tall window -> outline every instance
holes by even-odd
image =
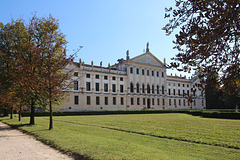
[[[124,91],[124,86],[122,85],[120,85],[120,92],[123,93]]]
[[[86,91],[91,91],[91,83],[90,82],[86,82]]]
[[[87,105],[90,105],[91,100],[89,99],[92,97],[88,96],[87,97]]]
[[[154,76],[154,71],[152,71],[152,76]]]
[[[139,70],[140,69],[136,68],[136,74],[139,74]]]
[[[162,94],[164,94],[164,86],[162,86]]]
[[[157,101],[157,105],[160,105],[160,99],[158,97]]]
[[[136,86],[137,93],[141,92],[140,91],[139,83],[137,83]]]
[[[105,105],[108,105],[108,97],[105,97]]]
[[[130,67],[130,73],[133,73],[133,69],[134,68]]]
[[[168,89],[168,92],[170,96],[171,94],[171,89]]]
[[[132,81],[130,84],[130,92],[134,92],[134,87]]]
[[[145,102],[145,98],[143,98],[143,105],[147,104]]]
[[[131,98],[131,105],[134,105],[134,98]]]
[[[98,91],[99,91],[99,83],[95,83],[95,90]]]
[[[78,96],[74,96],[74,104],[77,105],[79,104],[79,100]]]
[[[176,92],[175,94],[175,89],[173,89],[173,93],[175,96]]]
[[[124,105],[124,99],[125,98],[121,97],[121,105]]]
[[[116,92],[116,84],[112,84],[112,92]]]
[[[120,77],[120,81],[123,81],[123,77]]]
[[[137,105],[140,105],[140,98],[137,98]]]
[[[159,94],[159,85],[157,85],[157,94]]]
[[[149,76],[149,70],[147,70],[147,76]]]
[[[183,104],[185,107],[186,103],[185,100],[183,100]]]
[[[157,77],[159,77],[159,72],[157,70]]]
[[[116,97],[113,97],[113,105],[116,105]]]
[[[147,88],[147,93],[150,93],[150,85],[148,83]]]
[[[155,101],[153,97],[152,100],[152,105],[154,105]]]
[[[142,86],[142,93],[145,93],[145,87],[143,83]]]
[[[98,95],[96,98],[96,105],[100,105],[100,97]]]
[[[185,94],[185,90],[183,90],[183,97]]]
[[[74,81],[74,90],[78,90],[78,81]]]
[[[181,106],[181,99],[179,99],[179,106]]]
[[[154,94],[154,85],[152,85],[152,94]]]
[[[180,89],[178,89],[178,94],[180,97]]]
[[[162,72],[162,77],[164,77],[164,72]]]
[[[163,105],[165,105],[165,99],[163,99],[162,102]]]
[[[176,99],[174,99],[174,104],[176,107]]]
[[[144,69],[142,69],[142,75],[144,75]]]
[[[169,99],[169,106],[171,106],[171,99]]]
[[[104,83],[104,92],[108,92],[108,84],[106,83]]]

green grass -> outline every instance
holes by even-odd
[[[19,125],[21,129],[25,130],[35,135],[39,139],[61,150],[68,152],[76,153],[94,159],[167,159],[185,159],[232,159],[230,160],[239,159],[240,154],[240,150],[235,148],[240,148],[240,120],[208,119],[184,114],[177,114],[173,113],[169,114],[156,114],[122,115],[110,115],[88,116],[64,116],[54,117],[54,130],[48,131],[48,117],[37,117],[35,126],[23,125],[29,123],[29,117],[24,117],[22,122],[18,122],[16,117],[13,121],[8,118],[1,118],[2,121],[13,125]]]

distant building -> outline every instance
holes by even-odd
[[[198,76],[194,76],[189,79],[185,77],[172,76],[167,76],[165,58],[163,63],[150,52],[147,44],[146,52],[133,58],[129,58],[129,52],[126,53],[126,59],[119,59],[117,64],[110,66],[110,64],[106,67],[102,67],[102,63],[98,66],[91,64],[85,64],[80,59],[79,63],[72,62],[66,67],[69,69],[74,69],[73,78],[74,82],[72,90],[69,95],[69,102],[64,102],[61,106],[62,109],[71,111],[84,110],[138,110],[147,109],[160,110],[167,109],[205,109],[205,98],[204,93],[199,90],[196,86],[199,82]],[[192,101],[189,102],[189,97],[192,97]]]

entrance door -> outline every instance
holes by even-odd
[[[150,104],[151,106],[150,101],[151,103],[150,99],[147,99],[147,108],[150,108]]]

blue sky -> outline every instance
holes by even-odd
[[[166,36],[164,31],[161,28],[168,22],[164,18],[165,10],[164,12],[165,7],[174,6],[176,0],[37,0],[39,1],[31,0],[1,0],[0,21],[5,24],[11,21],[11,18],[16,19],[21,18],[28,21],[36,11],[38,17],[46,17],[50,14],[55,18],[59,20],[61,30],[66,36],[68,43],[68,54],[72,54],[74,49],[76,49],[80,46],[84,46],[77,55],[76,62],[80,58],[86,63],[90,64],[92,60],[98,66],[101,60],[104,66],[108,66],[108,63],[113,64],[117,62],[117,59],[126,57],[126,50],[129,50],[130,58],[142,54],[147,42],[149,43],[150,52],[163,62],[164,56],[168,64],[171,57],[174,57],[177,51],[172,49],[174,45],[173,46],[174,35]],[[175,71],[168,70],[168,74],[172,73],[175,74]]]

